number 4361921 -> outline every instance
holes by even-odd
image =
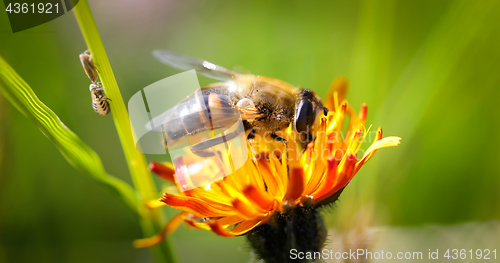
[[[53,13],[54,10],[57,14],[59,10],[58,7],[58,3],[54,4],[50,3],[40,3],[36,4],[34,3],[30,4],[26,3],[9,3],[5,10],[9,13],[15,12],[13,13]]]
[[[449,249],[445,251],[444,257],[448,259],[464,259],[468,258],[473,259],[473,258],[480,259],[496,259],[496,249],[491,251],[492,250],[486,249],[476,249],[475,251],[471,248],[468,252],[464,249],[453,249],[451,250]]]

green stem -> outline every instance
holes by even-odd
[[[83,0],[74,8],[76,17],[95,64],[107,96],[113,100],[109,102],[112,115],[123,149],[132,178],[135,187],[141,196],[139,196],[140,204],[139,210],[141,215],[141,224],[145,237],[149,237],[154,235],[161,230],[162,214],[157,210],[150,210],[145,208],[144,203],[146,201],[158,198],[157,194],[158,192],[155,186],[150,173],[147,168],[147,164],[144,155],[140,152],[136,150],[134,142],[128,114],[109,62],[103,45],[89,6],[86,0]],[[158,262],[175,262],[175,258],[167,239],[160,245],[151,249]]]

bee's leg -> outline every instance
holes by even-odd
[[[251,129],[247,137],[247,140],[251,140],[255,138],[255,136],[256,132],[254,128],[251,128]]]
[[[192,150],[193,153],[201,157],[202,157],[206,158],[215,156],[215,153],[213,152],[209,149],[204,149],[206,150],[202,150],[194,151]]]
[[[210,151],[209,147],[210,148],[226,142],[235,138],[239,135],[241,131],[237,130],[235,131],[223,136],[207,140],[207,141],[202,142],[195,145],[190,148],[193,153],[198,155],[201,157],[209,157],[214,155],[214,153]],[[209,156],[207,155],[210,154]]]
[[[270,135],[272,139],[276,140],[278,142],[287,143],[289,142],[285,139],[273,133]]]

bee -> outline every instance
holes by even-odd
[[[101,83],[97,82],[99,83],[94,84],[94,83],[90,84],[90,90],[92,98],[92,105],[95,112],[101,115],[107,115],[110,111],[108,100],[112,100],[108,98],[107,98],[104,91],[104,87],[102,87]]]
[[[240,74],[207,61],[168,51],[153,51],[154,56],[163,63],[178,69],[185,70],[195,69],[197,73],[214,79],[223,81],[200,88],[179,103],[176,107],[153,119],[153,123],[163,123],[164,134],[170,142],[186,138],[208,130],[215,130],[231,124],[241,116],[247,139],[271,137],[271,141],[286,143],[288,138],[283,138],[286,129],[293,123],[293,130],[299,134],[300,141],[305,145],[314,140],[314,131],[318,128],[321,116],[327,115],[328,109],[324,107],[320,98],[313,90],[296,87],[279,79],[249,74]],[[191,146],[191,152],[198,154],[208,154],[207,149],[231,139],[241,131],[235,131],[231,134],[216,138],[209,139]]]
[[[82,53],[79,55],[80,61],[85,72],[87,76],[88,76],[92,83],[96,83],[98,77],[97,72],[97,71],[93,62],[92,57],[89,50],[86,50],[86,51]]]

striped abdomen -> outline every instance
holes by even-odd
[[[234,106],[234,101],[217,89],[201,88],[171,109],[169,114],[163,123],[167,139],[174,141],[187,136],[191,136],[206,131],[213,131],[222,128],[227,128],[231,126],[240,119],[240,113]]]
[[[101,115],[106,115],[110,112],[109,103],[107,102],[107,98],[99,100],[97,100],[93,101],[93,108],[95,112]]]
[[[104,92],[103,88],[96,88],[91,91],[92,95],[92,105],[95,112],[101,115],[107,115],[110,111],[108,100],[109,100],[106,96]]]

